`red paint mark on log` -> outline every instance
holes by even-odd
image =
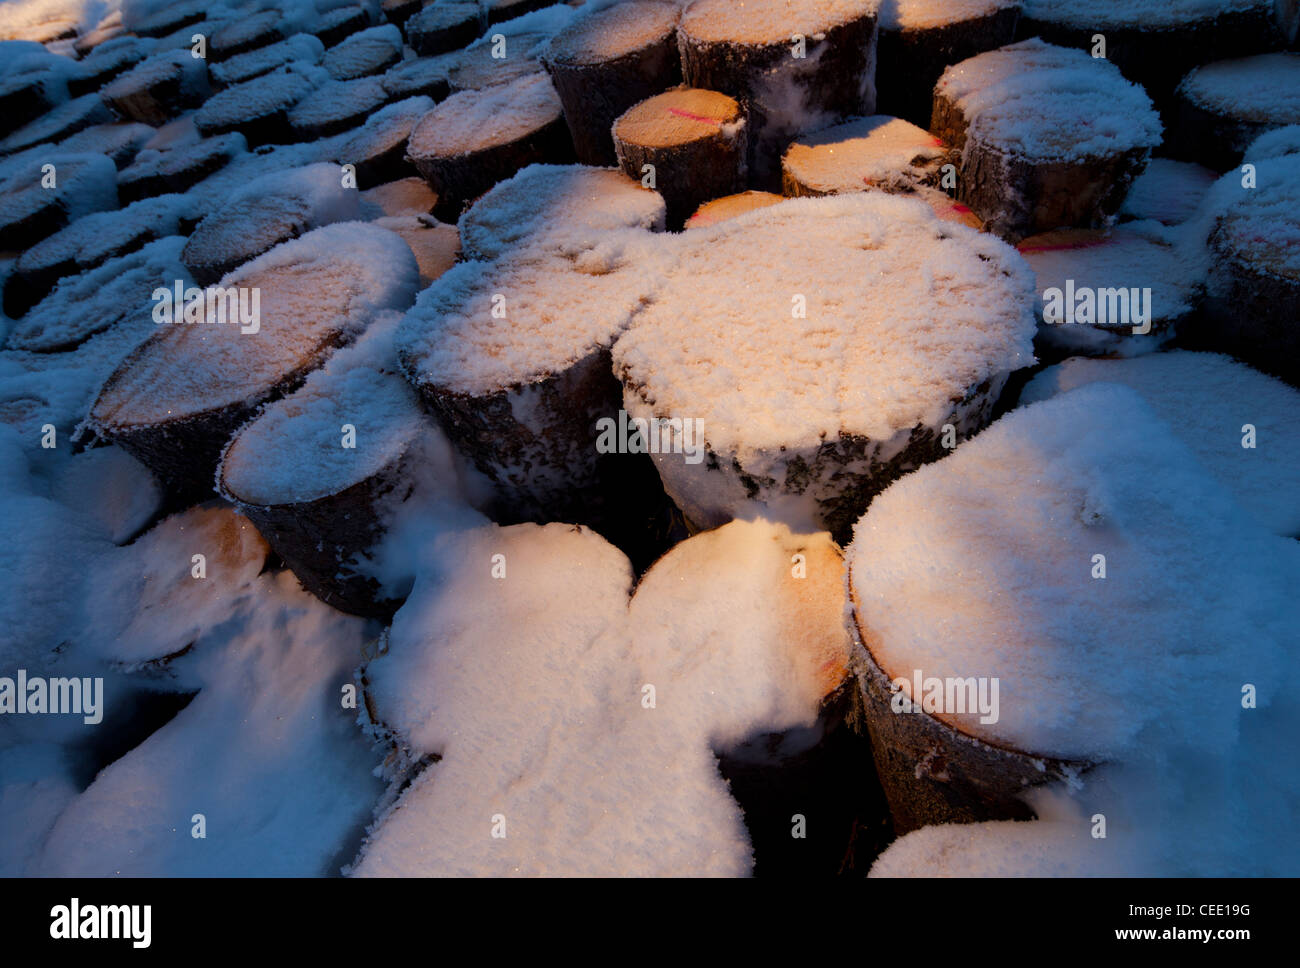
[[[717,125],[723,123],[719,120],[699,115],[680,109],[670,107],[667,109],[669,113],[678,116],[702,123]]]

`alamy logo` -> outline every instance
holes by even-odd
[[[1076,287],[1074,280],[1068,279],[1064,290],[1054,287],[1043,292],[1043,318],[1047,324],[1079,324],[1105,326],[1132,326],[1133,335],[1144,335],[1150,332],[1152,292],[1151,288],[1104,288]]]
[[[613,417],[600,417],[596,425],[599,432],[596,447],[598,453],[666,454],[670,453],[683,454],[687,464],[700,464],[704,457],[703,421],[698,418],[630,418],[625,410],[619,410],[617,422]]]
[[[172,289],[159,287],[152,292],[154,304],[152,316],[156,324],[191,323],[239,324],[241,334],[256,334],[260,329],[260,289],[239,287],[223,288],[216,286],[206,288],[186,287],[178,279]]]
[[[81,905],[78,898],[73,897],[68,905],[57,905],[51,909],[50,937],[61,940],[96,939],[130,939],[134,948],[148,948],[151,943],[151,905]]]
[[[894,713],[913,713],[980,714],[980,724],[993,724],[999,721],[999,679],[995,677],[923,677],[921,670],[914,670],[912,679],[898,678],[891,681],[891,708]]]
[[[25,669],[18,669],[16,678],[0,677],[0,714],[69,714],[82,715],[85,723],[89,725],[98,724],[102,718],[103,679],[99,677],[72,678],[56,677],[47,679],[42,677],[28,677]]]

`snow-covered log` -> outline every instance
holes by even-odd
[[[1288,125],[1300,123],[1300,53],[1280,52],[1211,63],[1192,70],[1178,85],[1169,145],[1171,154],[1184,160],[1198,162],[1220,172],[1233,168],[1241,161],[1243,151],[1262,134]]]
[[[123,202],[134,202],[154,196],[184,192],[226,166],[233,159],[247,152],[248,143],[241,133],[233,131],[228,133],[181,144],[159,151],[146,148],[139,153],[133,163],[119,173],[117,180],[118,193]]]
[[[362,124],[389,100],[389,96],[380,77],[368,76],[347,81],[330,81],[308,94],[291,109],[287,117],[292,136],[290,140],[313,141],[351,129]]]
[[[878,0],[759,0],[741,6],[729,0],[695,0],[684,12],[677,32],[685,84],[730,94],[740,100],[749,124],[750,179],[754,187],[776,190],[780,183],[780,158],[791,138],[855,116],[874,114]]]
[[[484,9],[476,2],[437,2],[428,4],[402,22],[407,43],[419,56],[432,56],[463,48],[481,36],[486,26]]]
[[[610,345],[658,282],[659,257],[651,234],[629,230],[558,253],[538,249],[490,263],[462,262],[423,292],[405,322],[399,339],[401,367],[456,446],[494,483],[498,496],[493,516],[505,521],[589,521],[600,516],[598,420],[618,420],[620,391],[610,367]]]
[[[1011,43],[1014,39],[1022,0],[892,0],[881,5],[877,68],[877,111],[896,116],[923,127],[930,121],[934,85],[947,67],[979,54]]]
[[[414,96],[388,105],[376,112],[334,152],[339,163],[355,165],[357,187],[366,189],[417,174],[407,152],[408,142],[413,129],[422,117],[434,109],[433,101],[428,97]]]
[[[207,47],[208,55],[214,62],[219,62],[240,54],[264,47],[282,40],[287,36],[285,17],[280,11],[272,9],[241,17],[215,31],[209,39]]]
[[[674,421],[686,446],[663,447],[653,456],[666,490],[696,528],[710,528],[733,518],[761,514],[803,530],[828,530],[841,538],[875,494],[903,473],[940,456],[986,423],[1008,374],[1032,361],[1033,280],[1022,260],[1003,242],[939,218],[920,201],[871,191],[821,198],[795,199],[686,235],[671,284],[637,315],[632,326],[614,345],[613,360],[624,385],[624,407],[631,416],[653,422]],[[764,252],[762,272],[754,271],[753,253]]]
[[[197,107],[209,96],[209,86],[205,61],[191,57],[189,50],[166,52],[146,59],[105,86],[99,95],[118,116],[156,126],[177,117],[186,110]]]
[[[406,154],[440,198],[435,214],[445,221],[458,221],[464,205],[527,165],[540,162],[562,163],[570,160],[574,151],[564,121],[561,103],[548,76],[530,75],[510,83],[452,95],[423,117],[411,131]]]
[[[679,14],[678,5],[657,0],[633,0],[609,6],[577,18],[551,40],[542,57],[564,107],[564,115],[580,163],[606,167],[617,163],[610,126],[633,105],[680,82],[680,63],[675,33]]]
[[[117,208],[116,169],[111,159],[96,154],[65,154],[55,150],[0,175],[0,251],[22,251],[85,215]],[[53,165],[56,181],[52,186],[44,184],[48,173],[42,169],[47,164]]]
[[[876,115],[837,125],[800,137],[789,146],[782,159],[782,188],[785,195],[793,197],[836,194],[873,188],[907,194],[919,187],[934,187],[941,181],[944,166],[958,161],[955,154],[937,137],[907,121],[892,116]]]
[[[391,24],[385,24],[355,33],[342,42],[325,51],[321,63],[332,79],[339,80],[350,80],[370,75],[381,74],[401,60],[403,51],[401,32]]]
[[[415,260],[406,244],[394,234],[365,224],[341,223],[321,228],[271,250],[223,279],[218,287],[172,303],[172,321],[130,355],[107,380],[92,409],[88,425],[99,436],[119,444],[152,469],[174,501],[211,494],[218,457],[230,435],[265,403],[293,391],[334,349],[352,340],[379,310],[405,308],[418,285]],[[154,312],[165,318],[166,303],[156,303]]]
[[[194,124],[201,135],[209,137],[232,132],[242,133],[250,149],[268,143],[284,143],[289,133],[288,116],[291,109],[318,86],[301,73],[290,68],[282,68],[218,92],[208,99],[194,114]]]
[[[1160,121],[1147,95],[1104,60],[1091,57],[1087,52],[1057,47],[1033,39],[973,57],[946,70],[935,87],[931,132],[962,154],[957,197],[983,219],[990,231],[1011,241],[1059,227],[1095,227],[1116,210],[1162,136]]]

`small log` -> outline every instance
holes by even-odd
[[[813,0],[759,0],[741,7],[728,0],[695,0],[682,15],[678,36],[686,85],[720,91],[740,99],[749,123],[749,175],[754,187],[775,190],[780,185],[780,158],[791,138],[849,117],[875,114],[875,63],[878,4],[869,0],[840,3],[832,7]]]
[[[545,71],[541,61],[529,53],[547,40],[547,35],[538,33],[501,35],[501,46],[487,39],[477,42],[453,58],[447,70],[447,78],[451,93],[482,88],[511,81],[530,74]],[[499,50],[505,56],[494,56]]]
[[[99,153],[111,159],[119,170],[128,166],[142,147],[155,136],[155,131],[150,126],[138,123],[109,123],[86,128],[59,143],[59,151],[74,153]]]
[[[558,166],[538,165],[525,168],[475,201],[459,222],[465,259],[487,262],[519,251],[555,249],[572,244],[576,240],[589,245],[598,242],[601,236],[616,230],[636,228],[660,232],[665,226],[665,203],[659,194],[643,188],[616,169],[602,169],[578,165]]]
[[[147,57],[153,46],[150,41],[135,37],[123,36],[107,41],[77,63],[75,75],[68,80],[68,90],[74,97],[97,91],[122,73],[133,68]]]
[[[383,183],[360,192],[360,216],[364,219],[430,214],[438,199],[422,178],[412,176]]]
[[[209,79],[214,89],[220,90],[256,78],[294,62],[302,64],[318,64],[323,57],[325,48],[319,39],[309,34],[296,34],[283,41],[234,56],[224,61],[209,65]]]
[[[417,478],[429,461],[424,437],[433,432],[412,388],[394,371],[356,359],[366,337],[353,348],[341,351],[291,395],[266,407],[230,439],[217,470],[218,491],[249,519],[309,592],[337,609],[362,616],[389,617],[400,603],[385,595],[377,581],[359,570],[360,560],[381,539],[398,508],[415,490]],[[351,448],[344,448],[344,426],[352,427]]]
[[[406,155],[438,195],[439,202],[434,214],[444,221],[457,221],[465,204],[530,163],[565,163],[574,156],[559,99],[548,76],[530,75],[510,83],[453,95],[421,118],[411,131]]]
[[[39,161],[24,165],[15,172],[0,177],[0,251],[20,251],[28,248],[85,215],[116,208],[118,200],[115,184],[116,171],[111,161],[101,155],[64,155],[53,151]],[[50,188],[41,184],[46,174],[39,169],[46,162],[54,165],[57,176],[56,187]]]
[[[486,27],[486,20],[484,11],[477,2],[439,2],[429,4],[405,20],[403,28],[407,43],[419,56],[430,56],[445,53],[465,47],[482,35]]]
[[[677,232],[703,202],[740,191],[744,187],[748,150],[745,122],[739,103],[727,95],[693,88],[678,88],[654,96],[634,106],[616,120],[612,133],[619,165],[631,180],[642,181],[650,171],[653,175],[651,186],[660,192],[666,204],[668,228]]]
[[[1228,171],[1240,163],[1244,152],[1260,135],[1287,125],[1300,123],[1300,53],[1279,52],[1229,61],[1219,61],[1194,69],[1178,84],[1169,148],[1170,154],[1183,160],[1194,161],[1220,172]]]
[[[985,0],[977,6],[969,3],[954,9],[922,0],[899,0],[882,8],[877,59],[878,113],[900,117],[922,127],[928,126],[931,115],[933,87],[947,67],[986,51],[1012,43],[1021,14],[1019,0]]]
[[[63,86],[53,74],[39,65],[27,70],[9,70],[0,80],[0,135],[7,135],[23,127],[58,106],[64,96]],[[68,90],[72,87],[69,81]]]
[[[1020,37],[1037,36],[1055,45],[1091,51],[1098,33],[1105,38],[1105,55],[1125,76],[1145,89],[1168,122],[1175,120],[1175,89],[1181,79],[1196,67],[1215,61],[1247,56],[1285,47],[1286,39],[1273,0],[1255,0],[1251,3],[1228,3],[1193,5],[1127,4],[1109,12],[1095,8],[1080,11],[1062,3],[1045,9],[1032,7],[1020,18]]]
[[[503,23],[531,12],[551,6],[556,0],[484,0],[488,25]]]
[[[104,87],[100,95],[108,106],[119,116],[154,126],[158,126],[203,103],[209,94],[206,66],[202,59],[193,58],[188,51],[173,51],[148,58]]]
[[[322,65],[333,80],[350,80],[370,75],[381,74],[402,59],[402,33],[392,24],[386,24],[366,29],[349,37],[339,44],[326,50],[322,60]]]
[[[456,226],[440,222],[430,214],[418,215],[385,216],[373,220],[372,224],[397,234],[408,244],[417,261],[421,289],[425,288],[452,268],[457,262],[460,251],[460,240]]]
[[[774,193],[752,190],[715,199],[702,205],[686,222],[684,228],[689,229],[706,228],[746,213],[785,201],[784,196]]]
[[[405,308],[415,295],[416,265],[404,241],[390,233],[364,224],[344,223],[327,226],[272,250],[223,279],[222,289],[240,294],[246,314],[254,293],[259,293],[259,315],[250,326],[221,322],[215,309],[198,323],[174,322],[132,351],[108,378],[91,409],[86,427],[93,433],[122,446],[153,471],[174,503],[183,503],[212,493],[217,462],[228,439],[261,405],[290,393],[337,348],[351,341],[379,310]]]
[[[420,96],[427,96],[436,102],[445,99],[449,93],[448,70],[455,62],[453,58],[444,55],[439,57],[410,59],[393,66],[383,75],[382,84],[392,99]]]
[[[239,18],[213,32],[208,41],[208,56],[216,63],[241,54],[279,42],[287,37],[285,17],[277,10],[268,10]]]
[[[90,94],[67,101],[4,138],[0,143],[0,154],[11,154],[47,142],[60,141],[88,127],[111,122],[115,119],[98,95]]]
[[[201,0],[186,0],[186,2],[165,5],[149,12],[138,18],[132,17],[124,18],[123,22],[126,29],[142,37],[161,38],[198,22],[204,19],[209,5]]]
[[[417,174],[407,155],[408,141],[416,124],[435,107],[433,101],[426,97],[412,97],[389,105],[377,112],[338,149],[336,160],[343,164],[356,165],[357,187],[365,189]]]
[[[649,246],[629,244],[628,249],[598,266],[556,255],[535,256],[528,261],[463,262],[447,273],[406,318],[398,338],[400,365],[454,445],[494,483],[496,496],[490,511],[497,520],[593,522],[605,514],[600,484],[597,421],[619,411],[619,386],[611,371],[610,344],[647,294],[648,279],[639,263],[655,257]]]
[[[1051,46],[1035,39],[981,54],[947,69],[936,85],[930,131],[962,154],[957,197],[984,221],[988,230],[1012,242],[1059,227],[1097,227],[1118,210],[1134,178],[1141,172],[1160,137],[1160,120],[1144,91],[1125,80],[1114,66],[1085,52]]]
[[[198,132],[207,138],[235,131],[243,135],[250,149],[268,143],[283,143],[289,130],[288,116],[293,107],[315,89],[315,85],[300,74],[289,69],[280,69],[216,93],[203,104],[194,115],[194,122]]]
[[[335,8],[320,14],[309,26],[311,34],[318,38],[324,46],[331,47],[341,42],[353,34],[371,25],[370,12],[363,5],[349,5]]]
[[[236,131],[157,152],[142,152],[131,165],[119,173],[117,182],[119,194],[123,202],[133,202],[154,196],[185,191],[222,168],[236,157],[246,153],[248,145],[243,135]]]
[[[580,163],[608,167],[618,163],[610,130],[617,118],[639,102],[680,82],[680,61],[675,34],[679,13],[677,6],[655,0],[635,0],[579,16],[551,40],[542,56],[564,108],[564,115]]]
[[[348,130],[361,124],[388,100],[389,95],[382,85],[381,77],[370,76],[348,81],[332,81],[311,92],[290,110],[287,120],[296,140],[313,141]]]
[[[425,0],[381,0],[380,7],[384,20],[404,30],[406,22],[423,8]]]
[[[1076,776],[1092,764],[1040,756],[977,739],[930,714],[919,711],[902,714],[893,711],[894,688],[888,675],[879,667],[872,653],[878,639],[862,620],[856,597],[851,594],[852,608],[846,613],[861,696],[861,717],[865,719],[877,773],[888,800],[897,836],[932,824],[1033,819],[1033,814],[1022,798],[1031,787]],[[847,587],[852,588],[851,571]]]
[[[921,187],[936,187],[941,180],[943,166],[951,164],[955,169],[958,158],[942,141],[927,131],[899,118],[877,115],[836,125],[801,137],[790,145],[782,159],[782,193],[793,198],[859,191],[871,188],[907,193]]]

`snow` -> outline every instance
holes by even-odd
[[[1120,216],[1140,220],[1153,219],[1169,225],[1181,224],[1195,213],[1218,174],[1197,164],[1164,158],[1153,158],[1133,182],[1119,212]]]
[[[533,74],[505,84],[453,94],[422,118],[411,131],[408,153],[411,157],[459,157],[518,140],[562,118],[561,103],[549,77],[542,74]]]
[[[1300,153],[1300,125],[1289,125],[1266,132],[1259,136],[1246,150],[1243,160],[1249,162],[1264,160]]]
[[[1000,11],[1021,6],[1021,0],[880,0],[879,23],[881,30],[893,31],[934,29],[994,15]]]
[[[1038,298],[1039,338],[1056,349],[1087,355],[1119,352],[1127,355],[1154,351],[1173,337],[1172,324],[1192,313],[1199,303],[1201,282],[1174,236],[1155,223],[1130,222],[1109,231],[1061,230],[1027,238],[1017,247],[1035,273]],[[1106,324],[1091,324],[1070,316],[1070,306],[1049,304],[1046,292],[1056,288],[1068,300],[1070,294],[1087,288],[1095,294],[1094,315],[1113,312],[1106,290],[1124,290],[1128,296],[1113,303],[1121,318],[1109,319]],[[1051,312],[1064,312],[1060,319],[1048,319]],[[1150,333],[1136,333],[1149,326]]]
[[[330,347],[354,338],[382,309],[404,309],[416,294],[416,262],[404,242],[392,233],[362,223],[344,222],[325,226],[278,246],[227,275],[217,286],[260,291],[260,323],[257,332],[242,333],[243,327],[214,322],[167,325],[97,401],[91,419],[96,428],[124,428],[174,420],[226,406],[257,404],[281,383],[328,354]]]
[[[401,314],[382,314],[354,344],[337,352],[292,395],[270,404],[231,440],[218,474],[224,492],[234,500],[264,506],[304,503],[344,491],[396,463],[425,432],[442,436],[423,414],[414,391],[400,376],[391,340]],[[355,428],[355,448],[341,447],[343,425]]]
[[[553,37],[543,56],[547,62],[573,66],[585,66],[599,64],[639,51],[672,35],[679,18],[678,4],[656,0],[631,0],[587,12],[580,12],[569,25]]]
[[[1238,121],[1254,122],[1280,126],[1300,122],[1300,53],[1271,53],[1215,62],[1195,68],[1179,84],[1178,93],[1195,105],[1212,113],[1226,116]]]
[[[153,241],[133,252],[110,260],[79,275],[64,277],[52,292],[14,324],[5,346],[11,349],[46,351],[67,349],[135,314],[148,312],[152,307],[150,296],[160,282],[169,284],[178,279],[190,286],[191,281],[181,262],[181,252],[186,240],[172,236]]]
[[[531,249],[559,245],[565,240],[592,244],[611,232],[629,227],[661,232],[665,224],[665,205],[659,193],[645,189],[618,170],[575,165],[563,166],[533,164],[522,169],[511,178],[496,185],[471,206],[459,222],[466,258],[491,260],[525,246]]]
[[[936,85],[936,94],[954,102],[968,123],[967,137],[1029,159],[1074,161],[1154,147],[1162,141],[1160,119],[1142,88],[1124,79],[1117,68],[1107,60],[1092,58],[1087,51],[1057,47],[1034,38],[978,55],[947,68]]]
[[[1196,456],[1204,467],[1260,525],[1279,535],[1300,537],[1300,513],[1293,496],[1300,491],[1300,458],[1286,442],[1300,439],[1300,391],[1223,355],[1179,351],[1126,360],[1071,359],[1037,374],[1020,394],[1021,405],[1035,403],[1095,382],[1121,384],[1138,392],[1155,413]],[[1255,427],[1256,449],[1242,447],[1243,425]]]
[[[707,444],[723,468],[736,462],[755,479],[786,477],[787,462],[800,459],[812,466],[823,441],[845,434],[868,437],[882,462],[900,452],[917,426],[937,428],[952,414],[953,403],[987,380],[996,388],[1009,372],[1031,362],[1033,278],[1024,262],[1006,244],[960,225],[940,221],[925,204],[877,191],[819,198],[791,199],[682,236],[684,250],[670,286],[640,312],[614,348],[615,369],[623,378],[625,406],[635,415],[700,419]],[[708,520],[738,514],[746,502],[738,479],[715,494],[702,464],[694,477],[667,484],[671,494]],[[678,461],[659,461],[661,475],[692,472]],[[815,511],[802,505],[789,511],[801,527]],[[764,271],[754,272],[754,252],[764,252]],[[813,503],[818,489],[808,487],[802,500]]]
[[[509,387],[525,387],[574,365],[600,346],[607,348],[661,281],[663,261],[651,245],[652,235],[611,233],[593,245],[554,252],[531,252],[516,260],[460,263],[420,295],[398,338],[405,370],[418,382],[454,392],[481,395]],[[504,316],[492,312],[499,293],[505,295]]]
[[[882,0],[754,0],[738,5],[729,0],[697,0],[683,12],[680,28],[684,34],[699,41],[748,45],[786,44],[794,33],[811,38],[837,26],[869,16],[874,17],[879,14]]]
[[[815,192],[829,194],[863,190],[871,185],[894,190],[938,182],[941,166],[951,160],[947,147],[930,133],[904,120],[882,114],[850,121],[798,138],[786,151],[782,161],[783,170],[799,183]]]
[[[152,519],[162,503],[162,492],[149,471],[133,457],[120,448],[107,445],[71,454],[52,484],[51,496],[65,505],[81,510],[92,517],[114,544],[121,545],[134,536]]]
[[[1097,383],[1015,411],[942,460],[913,472],[879,495],[857,525],[847,557],[857,621],[876,661],[889,677],[997,677],[1001,712],[995,723],[982,723],[978,714],[939,713],[939,717],[967,734],[1029,752],[1078,760],[1122,760],[1160,743],[1194,742],[1205,754],[1231,745],[1238,734],[1243,680],[1258,684],[1264,705],[1276,696],[1284,650],[1299,617],[1292,588],[1300,573],[1300,546],[1262,530],[1135,391],[1123,386]],[[1092,578],[1098,553],[1105,556],[1107,578]]]
[[[397,743],[399,763],[414,764],[433,752],[441,758],[421,772],[372,830],[353,873],[362,876],[510,875],[537,876],[735,876],[749,873],[753,858],[741,814],[718,773],[714,750],[760,734],[810,727],[817,721],[819,703],[846,661],[839,559],[825,535],[800,536],[766,523],[737,523],[680,544],[646,574],[628,607],[631,571],[623,555],[589,530],[561,525],[488,527],[445,536],[431,552],[432,564],[395,618],[385,652],[366,666],[363,680],[378,721],[371,726],[381,740]],[[791,556],[800,551],[810,559],[807,579],[791,578]],[[495,554],[505,555],[506,578],[490,578]],[[505,838],[492,837],[494,814],[504,817]],[[645,684],[655,686],[655,706],[642,706]]]

